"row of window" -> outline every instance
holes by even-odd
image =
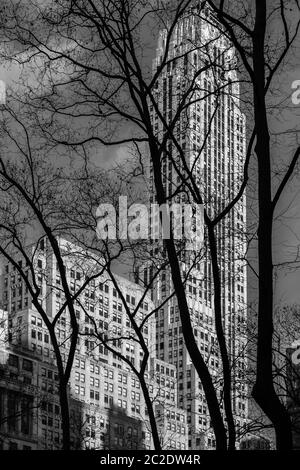
[[[39,341],[43,341],[48,344],[49,344],[49,335],[46,333],[45,332],[43,336],[43,333],[40,331],[36,331],[38,330],[31,329],[31,338],[33,339],[37,339]]]
[[[17,368],[22,365],[22,369],[26,371],[31,372],[33,371],[33,362],[30,360],[24,358],[22,359],[15,355],[11,354],[9,354],[9,357],[8,362],[10,366]]]
[[[175,423],[168,422],[167,425],[167,430],[171,430],[171,431],[179,433],[185,435],[186,432],[185,427],[186,426],[177,425],[177,427]]]
[[[32,450],[32,447],[28,445],[24,445],[20,444],[18,447],[18,443],[11,441],[9,441],[8,446],[8,450]],[[4,448],[4,441],[0,440],[0,450],[3,450]]]
[[[156,371],[162,373],[162,374],[171,375],[169,376],[174,377],[175,375],[175,370],[172,368],[166,367],[168,366],[160,365],[158,362],[156,365]],[[177,329],[178,328],[174,329],[177,330]],[[174,333],[175,335],[175,330]],[[169,331],[170,333],[170,330]],[[177,334],[177,331],[176,332]]]
[[[44,367],[42,367],[41,372],[42,377],[46,377],[47,379],[52,380],[58,381],[58,374],[56,373],[51,369],[47,369]]]

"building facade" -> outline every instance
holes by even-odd
[[[286,374],[285,378],[286,394],[286,405],[290,415],[292,425],[293,441],[293,447],[296,451],[300,449],[300,375],[299,352],[299,346],[297,349],[291,348],[287,348],[284,355],[286,364],[285,365]]]
[[[249,436],[246,438],[242,439],[241,443],[240,444],[240,450],[271,450],[271,445],[270,440],[264,437],[254,436]]]
[[[149,315],[143,326],[143,337],[148,347],[150,356],[147,365],[145,375],[155,414],[160,420],[159,431],[163,448],[185,449],[187,444],[186,413],[177,406],[176,367],[155,358],[155,322],[151,312],[154,308],[152,301],[139,286],[117,275],[118,292],[106,274],[100,274],[85,287],[75,303],[75,311],[79,329],[79,336],[69,384],[69,392],[72,444],[72,448],[114,449],[131,448],[140,449],[153,447],[147,409],[139,380],[129,364],[133,364],[138,370],[143,357],[143,351],[135,335],[127,310],[135,315],[138,325]],[[59,399],[59,383],[55,355],[47,328],[33,304],[27,288],[17,270],[9,264],[5,264],[2,277],[3,307],[8,312],[6,324],[7,330],[6,341],[2,343],[3,355],[3,381],[10,384],[0,389],[14,392],[16,382],[22,395],[25,358],[30,362],[30,373],[25,374],[31,390],[30,399],[32,403],[30,414],[32,423],[28,435],[34,442],[30,448],[54,449],[61,448],[62,440]],[[34,259],[35,273],[40,292],[40,301],[52,322],[63,305],[65,300],[55,256],[45,240],[41,240],[39,247],[32,247],[27,250]],[[63,253],[68,282],[71,292],[75,294],[82,286],[88,276],[96,270],[94,258],[76,246],[64,240],[59,240],[60,248]],[[57,319],[55,330],[63,362],[66,363],[69,353],[70,321],[67,309]],[[24,445],[20,435],[16,433],[11,441],[6,424],[0,434],[6,442],[4,448]],[[21,429],[19,413],[20,405],[16,405],[15,428]],[[0,414],[5,422],[7,415],[6,396]],[[106,340],[112,349],[107,348],[101,338]]]

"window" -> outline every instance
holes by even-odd
[[[27,359],[23,359],[23,370],[25,370],[29,372],[32,372],[33,370],[33,365],[32,361],[31,361]]]
[[[9,356],[9,361],[8,361],[10,366],[18,368],[19,362],[18,356],[11,354]]]

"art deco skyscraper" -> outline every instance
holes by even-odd
[[[156,84],[155,96],[159,112],[151,105],[152,120],[157,139],[162,139],[165,134],[164,119],[170,124],[181,104],[183,95],[193,82],[193,92],[189,97],[188,103],[182,110],[162,160],[162,175],[166,194],[172,202],[183,203],[187,201],[188,193],[183,186],[182,191],[174,193],[180,182],[174,163],[180,161],[176,141],[184,153],[186,163],[203,195],[204,206],[211,218],[224,208],[237,192],[241,182],[246,149],[245,117],[240,107],[240,87],[236,70],[235,52],[210,10],[201,3],[201,7],[190,11],[177,25],[173,33],[169,47],[167,63],[159,77]],[[222,307],[223,325],[231,364],[233,380],[233,409],[238,429],[245,424],[247,417],[247,388],[244,378],[247,363],[245,355],[246,342],[245,333],[247,293],[245,257],[246,199],[244,195],[229,214],[218,224],[216,231],[222,291]],[[179,406],[188,411],[189,449],[204,447],[213,448],[215,444],[206,402],[201,383],[184,345],[176,297],[173,297],[159,312],[156,317],[157,327],[156,339],[157,357],[177,366]],[[201,258],[191,267],[189,259],[184,255],[180,261],[183,275],[189,272],[186,284],[186,293],[197,342],[213,377],[222,404],[222,365],[214,325],[214,288],[209,250],[205,240]],[[172,291],[171,271],[165,271],[160,277],[154,293],[154,300],[160,302]],[[153,68],[154,74],[163,59],[167,45],[167,29],[160,32]],[[156,202],[153,177],[150,169],[150,203]],[[157,216],[149,221],[152,227],[158,223]]]

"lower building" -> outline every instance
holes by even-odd
[[[269,440],[265,438],[257,436],[248,436],[241,440],[240,445],[240,450],[270,450],[271,448],[271,444]]]
[[[95,321],[105,337],[110,337],[115,350],[134,365],[139,367],[143,352],[140,345],[133,337],[133,332],[119,295],[104,277],[99,284],[81,295],[86,308],[76,307],[76,311],[80,332],[69,383],[69,392],[71,443],[73,449],[153,449],[152,435],[146,406],[139,380],[128,363],[107,348],[91,334]],[[3,316],[2,328],[0,392],[1,396],[0,433],[3,448],[58,449],[62,449],[62,434],[59,398],[59,383],[54,352],[50,341],[49,334],[38,313],[30,302],[14,302],[14,310]],[[155,322],[148,321],[143,328],[145,340],[149,346],[150,355],[144,375],[151,398],[163,449],[187,449],[187,419],[185,410],[177,408],[177,367],[155,358]],[[63,362],[68,358],[68,341],[70,329],[67,317],[63,314],[57,322],[56,334],[59,341]],[[42,277],[45,286],[40,290],[46,294],[44,304],[49,307],[49,318],[53,317],[59,309],[63,301],[59,287],[57,292],[47,290],[47,283],[52,282],[53,275],[51,270],[51,279],[46,282]],[[133,310],[142,294],[141,287],[123,278],[118,278],[123,294]],[[7,267],[3,279],[9,308],[12,303],[10,291],[14,292],[15,286],[10,284],[14,276]],[[141,322],[154,307],[146,296],[137,315]],[[74,278],[83,278],[83,274],[69,266],[68,270],[71,286]],[[39,254],[40,266],[46,273],[50,257],[44,258]],[[56,272],[54,276],[59,286]],[[129,337],[120,341],[119,337]]]
[[[293,447],[296,451],[300,449],[300,374],[299,351],[291,348],[287,348],[285,358],[286,356],[286,404],[291,418],[293,438]]]

